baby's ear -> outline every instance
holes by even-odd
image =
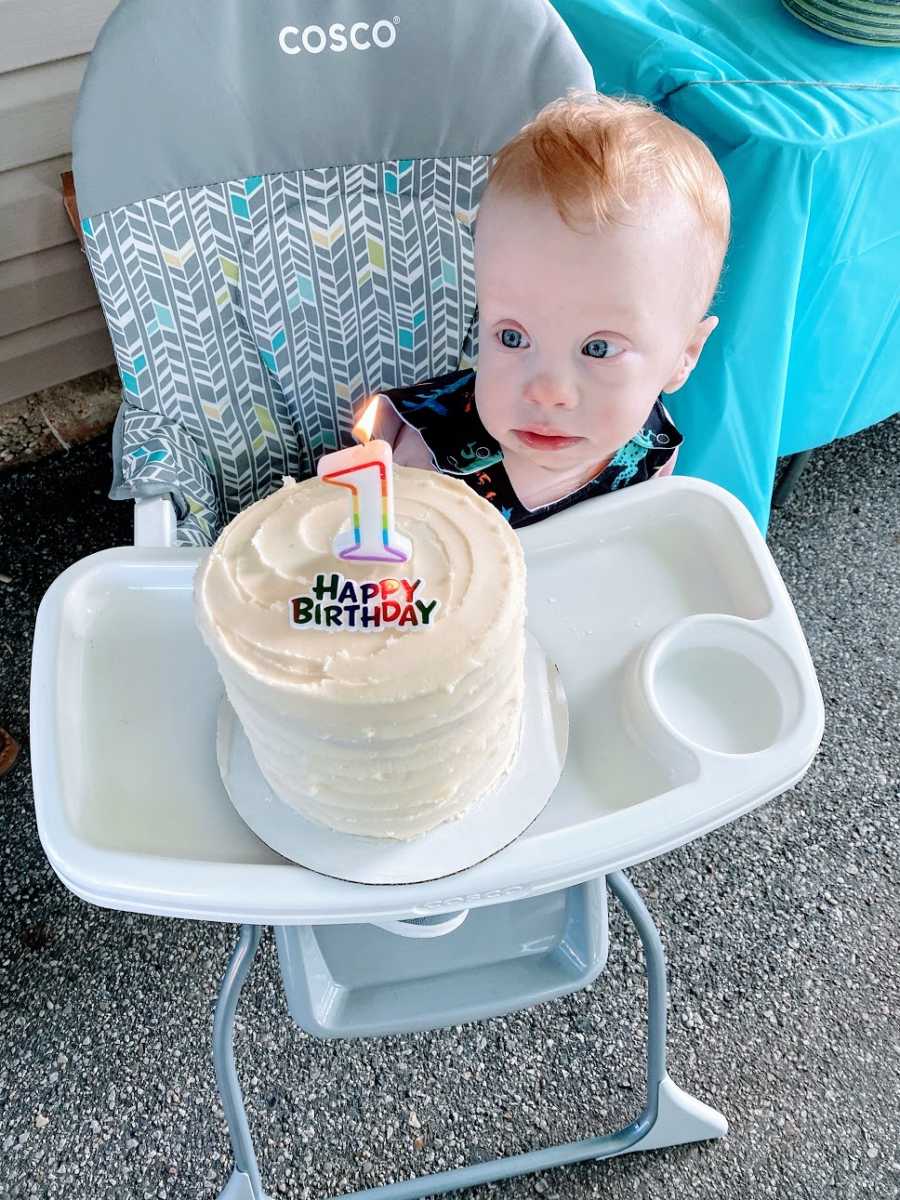
[[[718,316],[708,316],[699,322],[680,356],[677,367],[671,379],[661,390],[666,393],[671,393],[680,389],[688,379],[699,359],[707,339],[719,323]]]

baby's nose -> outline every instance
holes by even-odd
[[[558,408],[571,409],[576,407],[578,401],[576,389],[568,381],[561,377],[543,374],[534,377],[527,383],[525,391],[526,399],[535,404],[547,408]]]

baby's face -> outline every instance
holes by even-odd
[[[630,223],[576,233],[564,223],[550,201],[488,194],[479,214],[476,236],[476,269],[480,324],[480,344],[476,389],[477,408],[483,424],[504,449],[545,468],[569,471],[600,465],[640,430],[660,392],[677,390],[686,379],[717,319],[698,320],[700,271],[695,271],[696,237],[691,215],[676,200],[626,218]]]

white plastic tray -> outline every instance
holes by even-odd
[[[570,709],[570,741],[565,770],[549,805],[519,839],[488,860],[455,876],[425,883],[378,887],[332,879],[289,863],[258,840],[237,816],[223,788],[216,761],[216,719],[222,690],[213,660],[193,626],[191,584],[201,550],[124,547],[98,553],[70,567],[50,587],[38,612],[32,672],[31,737],[37,822],[46,854],[65,884],[83,898],[111,908],[186,917],[272,924],[353,922],[456,910],[551,890],[656,856],[735,818],[787,789],[806,771],[822,736],[824,707],[804,638],[776,567],[748,512],[721,488],[674,476],[579,505],[521,532],[528,562],[528,626],[560,670]]]

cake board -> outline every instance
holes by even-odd
[[[503,780],[456,819],[448,820],[429,832],[409,840],[381,839],[336,831],[306,817],[278,796],[260,772],[248,739],[226,695],[220,702],[217,731],[217,759],[225,788],[238,814],[260,839],[286,858],[316,872],[346,881],[377,885],[426,882],[455,874],[492,856],[514,841],[531,825],[547,804],[563,770],[568,742],[568,710],[559,672],[531,633],[526,635],[523,713],[515,760]]]

